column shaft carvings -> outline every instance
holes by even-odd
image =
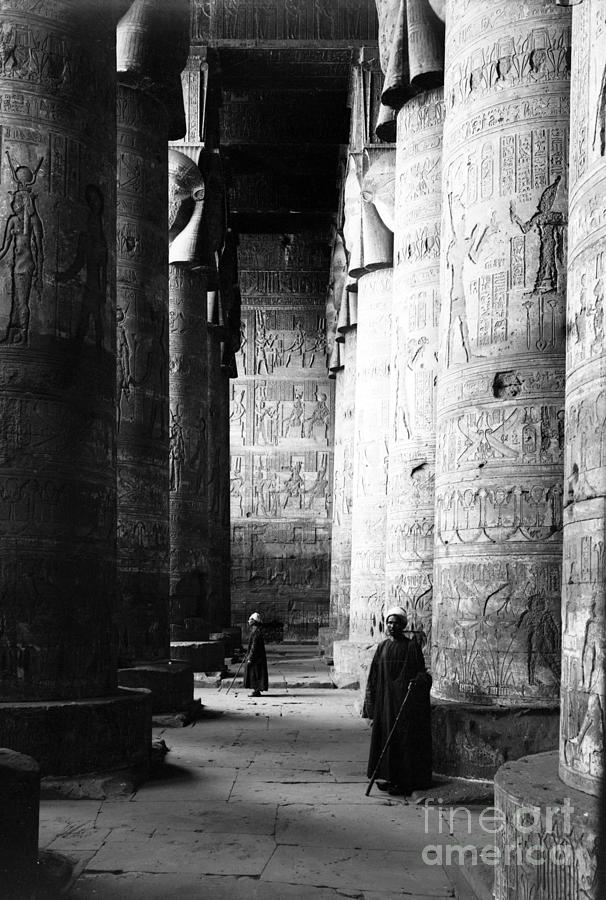
[[[347,640],[349,636],[351,579],[351,562],[354,444],[355,429],[354,423],[356,371],[356,353],[357,331],[355,326],[351,326],[336,339],[342,342],[340,352],[343,366],[335,373],[335,427],[332,534],[331,547],[331,582],[329,626],[332,640]]]
[[[389,481],[387,506],[386,591],[389,605],[401,605],[408,611],[410,627],[422,629],[429,639],[431,625],[433,572],[435,453],[435,402],[440,294],[441,153],[444,109],[442,89],[419,94],[398,113],[398,136],[396,160],[396,209],[394,243],[394,278],[390,388]]]
[[[472,0],[462,9],[452,0],[447,7],[443,196],[444,200],[443,295],[437,421],[436,478],[436,524],[433,641],[434,690],[438,697],[486,703],[539,703],[557,698],[560,673],[560,636],[559,613],[562,520],[563,392],[566,205],[570,14],[542,0],[508,2],[500,17],[488,18],[484,1]]]
[[[563,591],[562,614],[563,627],[561,707],[560,777],[569,785],[598,795],[603,768],[605,692],[604,687],[604,537],[606,526],[606,348],[604,338],[604,278],[606,274],[606,216],[603,209],[606,196],[605,86],[606,30],[606,6],[596,0],[586,0],[573,14],[572,98],[569,231],[565,486]]]
[[[186,619],[201,619],[205,609],[208,568],[208,480],[207,465],[208,443],[207,325],[206,278],[200,271],[200,232],[203,208],[204,184],[201,172],[193,162],[181,153],[171,150],[169,154],[169,241],[169,374],[170,415],[169,438],[170,539],[170,606],[171,624],[187,627]]]
[[[357,357],[355,395],[351,570],[350,621],[350,641],[376,642],[382,639],[384,625],[385,561],[386,517],[388,473],[390,325],[392,299],[393,269],[383,269],[363,275],[358,282]]]
[[[168,393],[168,269],[166,229],[168,194],[168,122],[163,106],[141,90],[121,84],[118,89],[118,228],[117,384],[118,428],[118,573],[120,597],[117,617],[122,661],[158,659],[169,656],[169,629],[168,616],[169,572],[168,495],[167,462],[169,452]]]
[[[115,18],[112,10],[60,0],[37,4],[34,17],[26,4],[5,4],[3,19],[4,61],[0,75],[3,99],[0,210],[3,238],[0,254],[0,342],[2,346],[0,397],[3,439],[0,460],[2,531],[0,542],[1,601],[0,672],[3,700],[95,697],[110,693],[115,689],[115,649],[112,620],[116,586],[115,395]]]

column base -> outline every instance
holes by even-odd
[[[495,776],[495,806],[499,811],[498,822],[502,824],[496,836],[495,900],[512,900],[523,897],[531,897],[535,900],[566,900],[594,895],[597,889],[598,799],[566,785],[558,778],[558,752],[528,756],[502,766]]]
[[[370,641],[363,641],[340,640],[333,643],[333,651],[334,669],[332,676],[336,687],[343,689],[347,688],[352,689],[359,688],[362,694],[365,692],[369,668],[378,644]]]
[[[432,710],[433,771],[440,774],[476,778],[492,779],[498,768],[509,760],[514,760],[527,755],[553,750],[559,746],[559,704],[542,707],[498,707],[458,703],[432,698]]]
[[[336,627],[327,626],[329,627],[323,627],[318,630],[318,643],[319,655],[327,665],[334,665],[334,643],[337,641],[347,641],[349,635],[341,631]]]
[[[103,771],[131,768],[145,775],[149,770],[151,739],[151,697],[148,691],[123,688],[110,697],[68,701],[48,701],[0,702],[0,744],[33,757],[40,766],[42,776],[68,776]]]
[[[171,657],[176,660],[188,663],[194,673],[201,672],[222,672],[225,667],[225,643],[223,639],[216,641],[185,641],[171,642]]]
[[[191,704],[193,699],[193,671],[187,663],[174,660],[159,660],[151,662],[144,662],[118,670],[118,682],[121,687],[132,688],[143,688],[151,692],[152,714],[162,714],[181,711]]]
[[[2,897],[6,900],[31,900],[35,897],[38,877],[38,842],[40,787],[40,768],[34,759],[8,749],[0,749],[0,806],[2,813],[0,820],[0,883],[2,887]]]

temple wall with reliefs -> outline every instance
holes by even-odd
[[[230,415],[232,555],[232,617],[236,623],[244,622],[255,607],[267,621],[285,624],[284,637],[312,639],[328,619],[332,466],[333,456],[334,387],[327,374],[325,315],[326,275],[330,248],[327,236],[303,233],[288,235],[241,235],[239,249],[240,283],[242,294],[241,346],[236,357],[239,377],[231,382]]]

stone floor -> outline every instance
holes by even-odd
[[[186,728],[155,729],[155,736],[163,738],[171,750],[156,776],[132,795],[106,800],[43,800],[41,807],[40,847],[63,854],[76,863],[76,878],[68,897],[80,900],[154,900],[208,898],[215,900],[266,900],[350,898],[475,898],[459,862],[458,844],[485,846],[493,839],[478,826],[478,808],[460,812],[449,821],[449,812],[386,796],[375,789],[367,799],[365,772],[369,740],[368,724],[354,713],[355,692],[330,690],[325,667],[304,648],[278,648],[270,657],[270,689],[268,695],[253,700],[236,684],[232,691],[209,689],[197,691],[208,713],[218,713]],[[423,861],[422,852],[429,845],[438,845],[429,851],[432,866]]]

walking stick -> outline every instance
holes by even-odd
[[[226,694],[227,695],[234,684],[246,659],[246,657],[244,657],[241,661],[235,676],[227,689]],[[220,690],[222,686],[222,684],[219,689]]]
[[[412,686],[413,681],[411,680],[393,725],[380,755],[376,766],[373,772],[372,776],[364,795],[368,797],[374,784],[383,758],[388,748],[401,716],[409,696]]]

